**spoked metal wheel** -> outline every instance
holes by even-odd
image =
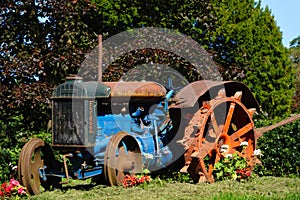
[[[50,147],[46,145],[40,138],[34,138],[27,142],[24,146],[21,151],[19,158],[18,165],[18,174],[20,182],[25,186],[28,193],[34,195],[41,193],[44,189],[50,189],[51,185],[58,185],[60,179],[53,177],[48,178],[46,182],[40,180],[40,176],[39,169],[42,169],[46,165],[51,168],[51,163],[55,163],[54,155]],[[54,166],[57,167],[59,166]]]
[[[120,185],[124,179],[125,175],[128,174],[132,175],[136,173],[141,173],[143,165],[141,151],[137,142],[134,137],[124,132],[120,132],[113,136],[107,146],[105,155],[104,170],[104,174],[108,184],[113,186],[114,185]]]
[[[214,182],[213,174],[214,166],[224,155],[224,153],[229,154],[237,153],[240,156],[245,157],[250,168],[253,164],[253,153],[256,145],[254,124],[252,118],[255,109],[248,109],[240,102],[242,93],[238,92],[232,97],[226,97],[224,92],[220,90],[218,97],[204,104],[200,110],[196,112],[185,132],[185,138],[184,138],[186,147],[185,160],[186,164],[183,170],[191,174],[191,176],[195,182],[204,181]],[[241,146],[241,142],[248,142],[246,148]],[[222,152],[221,149],[226,145],[227,149],[226,152]]]

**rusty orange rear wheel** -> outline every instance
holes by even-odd
[[[218,96],[214,99],[203,104],[202,108],[197,111],[185,131],[185,135],[183,140],[186,147],[185,158],[185,167],[181,170],[190,173],[194,181],[194,182],[205,181],[214,182],[213,172],[215,164],[220,160],[222,156],[221,147],[228,147],[227,151],[222,153],[231,154],[236,153],[245,158],[249,165],[252,166],[252,159],[256,144],[254,124],[252,118],[255,109],[248,109],[241,103],[241,92],[237,92],[233,97],[226,97],[223,91],[220,91]],[[245,148],[240,145],[243,142],[248,144]]]

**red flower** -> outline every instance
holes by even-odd
[[[4,182],[1,187],[4,189],[6,188],[7,184],[8,183]]]
[[[144,183],[145,179],[144,175],[143,178],[142,176],[139,180],[140,183]]]
[[[145,178],[146,182],[150,182],[151,178],[150,176],[146,175]]]
[[[12,185],[8,185],[7,187],[6,185],[5,192],[8,194],[10,194],[13,187]]]
[[[125,174],[124,179],[122,182],[123,187],[126,188],[131,187],[144,183],[145,181],[148,182],[150,181],[150,177],[146,175],[141,177],[142,178],[137,178],[136,176],[132,175],[133,176],[127,175],[126,176]]]

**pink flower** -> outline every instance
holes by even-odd
[[[19,184],[19,182],[17,180],[13,179],[10,180],[10,186],[11,184],[14,188],[14,186],[18,186]]]
[[[24,188],[20,187],[19,189],[18,187],[18,194],[21,195],[25,195],[26,194],[26,190],[25,192]]]

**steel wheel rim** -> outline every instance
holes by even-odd
[[[33,195],[40,194],[41,192],[41,184],[39,172],[39,168],[43,167],[44,163],[43,158],[42,160],[41,153],[42,147],[44,147],[44,143],[42,140],[38,139],[32,139],[23,147],[20,159],[19,161],[20,165],[20,173],[22,182],[26,188],[28,193]]]
[[[109,185],[120,185],[124,179],[126,174],[133,175],[137,173],[141,173],[142,169],[142,159],[141,152],[139,146],[137,142],[133,137],[128,134],[124,132],[120,132],[114,136],[110,141],[106,149],[105,158],[104,174],[106,180]]]
[[[194,139],[189,141],[189,147],[185,154],[186,165],[188,164],[187,170],[191,175],[194,181],[199,183],[199,179],[204,176],[206,181],[214,182],[213,173],[215,163],[216,163],[221,159],[222,155],[220,151],[222,144],[230,146],[226,154],[231,154],[236,153],[246,159],[250,167],[252,165],[251,160],[255,147],[255,131],[251,113],[240,101],[241,93],[237,94],[233,97],[227,97],[217,98],[212,100],[203,106],[200,110],[195,113],[194,119],[192,119],[190,124],[197,124],[197,128]],[[217,113],[222,110],[225,114],[224,123],[217,119]],[[248,146],[244,149],[240,146],[242,142],[248,142]]]

